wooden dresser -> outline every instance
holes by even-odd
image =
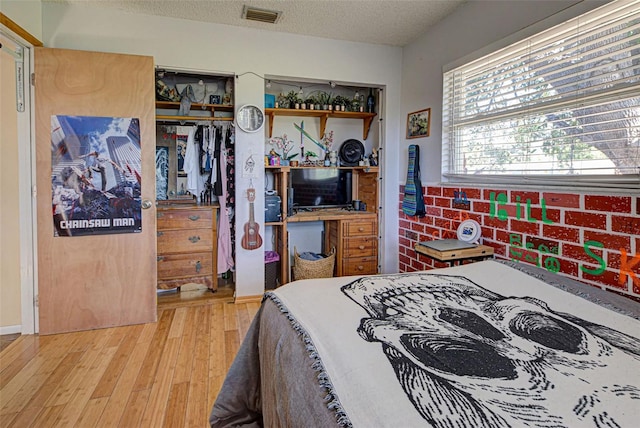
[[[336,247],[336,263],[335,276],[374,274],[378,272],[378,252],[377,219],[376,214],[354,214],[347,218],[325,221],[325,248],[328,252],[332,247]]]
[[[198,283],[203,284],[213,291],[217,291],[217,217],[219,206],[215,205],[174,204],[159,206],[157,210],[157,272],[159,289],[172,289],[188,283]]]

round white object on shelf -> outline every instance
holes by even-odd
[[[470,219],[462,221],[457,230],[457,238],[461,241],[465,242],[478,244],[481,233],[481,226],[477,221]]]

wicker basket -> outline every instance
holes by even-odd
[[[333,276],[336,250],[333,248],[327,257],[315,260],[308,260],[300,258],[296,248],[294,246],[294,259],[293,274],[295,280],[318,278],[327,278]]]

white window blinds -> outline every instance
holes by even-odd
[[[560,179],[566,183],[567,178],[591,185],[621,183],[626,187],[640,185],[640,0],[618,0],[491,54],[444,73],[443,128],[443,175],[454,179],[479,178],[553,183]]]

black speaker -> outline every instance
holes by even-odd
[[[265,222],[278,222],[282,221],[281,208],[281,200],[280,196],[276,195],[265,195]]]

